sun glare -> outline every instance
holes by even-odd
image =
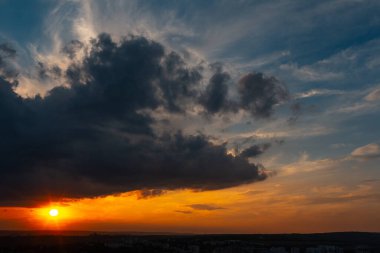
[[[58,215],[59,213],[57,209],[52,209],[49,211],[49,215],[53,217],[59,216]]]

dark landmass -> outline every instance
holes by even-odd
[[[207,234],[203,235],[187,234],[159,233],[129,232],[111,232],[67,231],[0,231],[0,253],[11,252],[86,252],[169,252],[196,253],[207,252],[218,253],[222,252],[279,253],[343,253],[347,252],[364,253],[375,253],[380,252],[380,233],[354,232],[321,233],[317,234],[219,234],[215,235]]]

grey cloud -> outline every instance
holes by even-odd
[[[94,39],[86,55],[81,63],[74,63],[61,73],[66,76],[70,86],[66,87],[57,87],[49,91],[45,97],[23,98],[16,94],[13,89],[17,83],[11,83],[0,76],[0,150],[1,154],[0,167],[0,205],[29,205],[52,199],[92,197],[136,190],[142,190],[147,197],[166,190],[187,188],[199,190],[221,189],[266,179],[267,175],[262,172],[259,166],[248,162],[247,156],[227,156],[226,144],[218,145],[211,142],[208,137],[201,134],[195,135],[185,135],[181,131],[157,135],[154,128],[154,118],[146,110],[151,111],[161,106],[167,109],[167,113],[186,113],[186,103],[199,103],[199,83],[202,76],[199,68],[191,68],[175,53],[167,54],[164,47],[160,44],[142,37],[129,37],[115,43],[108,34],[101,34],[98,38]],[[273,105],[280,101],[278,84],[271,79],[266,79],[260,75],[252,79],[251,74],[240,82],[251,96],[242,95],[244,103],[251,110],[253,115],[265,116],[271,113]],[[194,205],[193,208],[202,208],[202,205]]]
[[[261,73],[249,73],[241,78],[239,81],[239,91],[241,107],[246,110],[250,112],[252,116],[259,117],[263,118],[268,117],[273,113],[273,107],[278,104],[289,99],[289,95],[287,90],[283,84],[279,82],[276,78],[272,77],[267,77]]]
[[[319,204],[344,203],[356,201],[365,200],[370,200],[376,202],[380,201],[380,194],[361,194],[363,195],[343,196],[323,197],[318,197],[312,198],[305,202],[308,204],[314,204],[318,205]]]
[[[203,210],[210,211],[226,209],[226,208],[215,205],[209,204],[192,204],[187,206],[195,210]]]
[[[37,70],[38,76],[40,79],[59,78],[62,76],[62,72],[61,68],[55,65],[50,67],[51,66],[47,66],[41,62],[38,62],[37,65]]]
[[[285,142],[285,140],[283,139],[276,139],[274,140],[275,144],[280,145],[284,144]]]
[[[14,57],[16,55],[16,51],[10,44],[6,43],[2,43],[1,45],[0,43],[0,57],[5,58],[10,57]]]
[[[9,65],[9,59],[11,59],[15,58],[16,54],[16,51],[10,44],[6,43],[2,43],[1,45],[0,43],[0,74],[1,78],[12,78],[16,77],[18,73]]]
[[[240,156],[246,158],[252,158],[258,156],[263,153],[269,148],[270,148],[271,144],[269,143],[263,143],[265,144],[254,145],[242,151],[239,155]]]
[[[192,211],[184,210],[177,210],[174,212],[185,214],[192,214],[193,212]]]
[[[62,52],[68,56],[68,57],[72,59],[75,58],[78,52],[79,51],[84,48],[84,44],[81,41],[77,40],[72,40],[62,48]]]
[[[365,184],[370,184],[380,182],[380,179],[368,179],[360,181]]]
[[[163,67],[161,70],[161,75],[159,85],[163,94],[164,102],[165,107],[170,111],[175,112],[180,112],[184,110],[184,105],[182,105],[186,102],[186,98],[193,98],[198,96],[197,86],[202,78],[201,71],[202,67],[200,66],[193,68],[187,66],[182,58],[175,52],[171,52],[164,58],[163,63]]]
[[[206,89],[201,96],[200,102],[209,114],[213,114],[223,112],[235,112],[241,109],[249,112],[254,118],[267,118],[271,116],[274,110],[274,106],[288,100],[290,98],[286,87],[274,77],[268,77],[261,73],[250,73],[245,75],[239,80],[238,87],[238,91],[239,95],[238,99],[229,97],[229,91],[230,87],[228,84],[230,81],[231,77],[227,72],[223,71],[221,65],[217,64],[214,68],[215,72],[210,79]]]
[[[301,115],[302,113],[302,105],[298,102],[296,102],[291,104],[290,109],[292,113],[291,117],[288,118],[288,123],[291,124],[295,123]]]
[[[157,197],[162,195],[166,193],[166,191],[161,189],[144,189],[139,191],[138,190],[137,197],[139,199],[144,199],[148,198]]]
[[[213,114],[218,112],[222,110],[229,110],[230,108],[231,102],[228,101],[228,83],[232,77],[226,72],[222,72],[219,68],[215,74],[211,77],[208,85],[204,93],[201,98],[201,103],[209,113]]]
[[[247,195],[258,195],[266,193],[266,191],[262,190],[252,190],[245,192],[242,194]]]

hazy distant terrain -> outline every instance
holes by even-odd
[[[241,235],[236,234],[230,235],[181,235],[137,233],[133,232],[127,234],[117,233],[94,233],[83,231],[28,231],[19,232],[13,231],[0,231],[0,252],[216,252],[284,252],[311,252],[315,253],[354,252],[362,253],[367,252],[380,252],[380,233],[349,232],[341,233],[306,234],[275,234],[271,235],[267,234]]]

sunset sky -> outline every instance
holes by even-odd
[[[205,233],[299,233],[342,231],[380,231],[380,1],[360,0],[301,1],[221,0],[210,1],[100,0],[0,0],[0,230],[64,230]]]

